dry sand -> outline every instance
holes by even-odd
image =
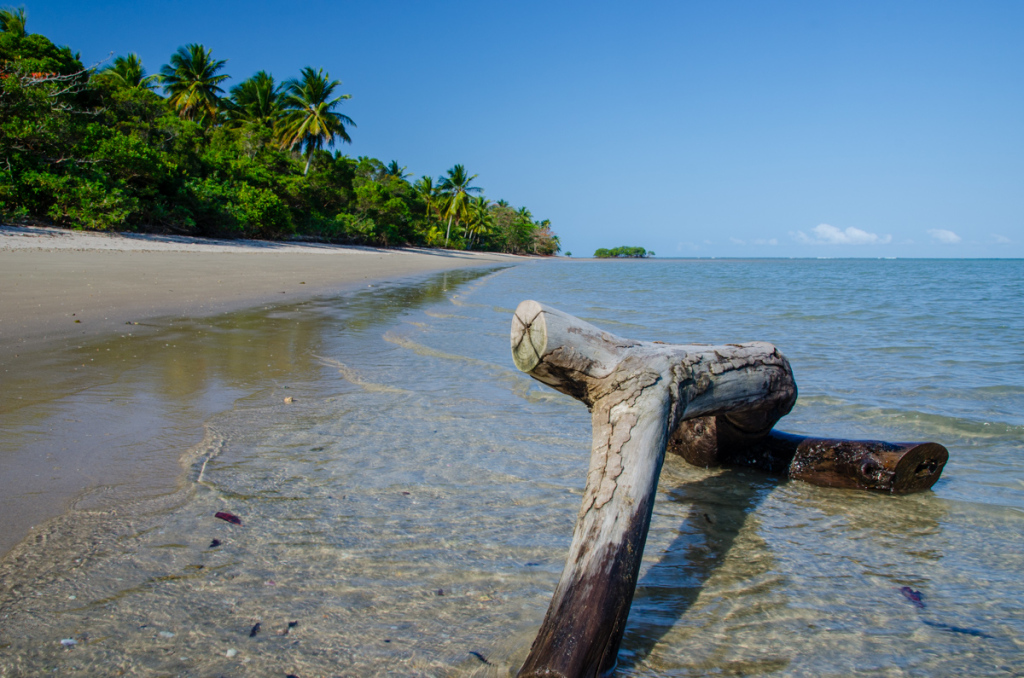
[[[42,346],[54,340],[94,336],[134,322],[167,315],[205,316],[255,305],[339,292],[386,279],[455,268],[523,262],[526,258],[501,254],[422,249],[384,249],[290,242],[208,240],[179,236],[77,232],[51,228],[0,226],[0,351]]]
[[[409,249],[395,250],[315,244],[248,241],[214,241],[183,237],[75,232],[49,228],[0,226],[0,557],[37,528],[34,539],[44,539],[49,520],[72,508],[119,505],[120,497],[157,496],[174,488],[181,476],[179,461],[184,451],[202,440],[204,421],[215,412],[231,406],[231,391],[204,390],[170,393],[159,379],[145,376],[160,373],[161,365],[179,365],[191,358],[182,354],[177,364],[152,352],[161,331],[184,318],[200,318],[240,309],[285,303],[367,287],[381,281],[448,269],[522,263],[528,259],[509,255]],[[154,363],[149,370],[131,368],[132,357]]]

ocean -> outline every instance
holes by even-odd
[[[932,490],[902,497],[819,487],[743,469],[700,469],[667,457],[616,676],[1024,676],[1024,260],[663,260],[563,261],[451,272],[385,284],[344,295],[199,319],[180,318],[82,345],[51,366],[55,371],[102,358],[102,364],[0,413],[4,456],[36,448],[56,465],[78,448],[68,421],[91,421],[116,443],[82,442],[145,463],[114,483],[97,478],[64,514],[38,527],[0,562],[0,676],[60,675],[197,676],[508,676],[523,662],[564,564],[589,460],[590,422],[586,407],[515,370],[508,345],[513,309],[526,298],[541,301],[623,337],[679,343],[773,342],[790,360],[799,389],[798,403],[776,428],[807,435],[942,443],[951,457]],[[26,383],[8,382],[8,401],[32,390]],[[219,511],[238,517],[240,526],[215,517]],[[920,592],[919,602],[902,595],[903,586]]]

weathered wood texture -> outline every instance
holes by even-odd
[[[512,325],[512,348],[515,365],[538,380],[585,403],[592,413],[593,436],[590,469],[566,564],[543,623],[519,676],[603,676],[613,669],[634,592],[668,437],[680,422],[697,417],[726,416],[731,426],[749,436],[764,436],[796,400],[796,389],[788,361],[771,344],[760,342],[719,346],[663,344],[628,340],[610,334],[572,316],[528,300],[517,307]]]
[[[772,431],[774,424],[792,408],[798,394],[787,359],[770,344],[761,342],[723,345],[677,345],[629,340],[607,333],[577,318],[533,301],[524,301],[514,313],[511,336],[513,358],[518,368],[544,383],[583,402],[591,412],[593,429],[590,467],[567,561],[540,629],[519,676],[587,677],[611,674],[633,596],[651,516],[660,471],[667,448],[700,466],[731,464],[749,466],[822,485],[902,493],[924,490],[936,482],[949,454],[936,443],[894,443],[809,438]]]
[[[704,467],[728,465],[746,466],[824,486],[861,489],[897,494],[905,494],[927,490],[938,480],[948,458],[948,451],[941,445],[932,442],[900,443],[867,440],[863,441],[805,437],[773,430],[763,436],[751,436],[735,429],[724,416],[692,419],[681,423],[669,439],[668,451],[680,455],[692,464]]]

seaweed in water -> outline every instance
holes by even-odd
[[[913,603],[916,607],[923,608],[925,607],[920,590],[916,591],[908,586],[904,586],[899,589],[902,595],[908,600]]]
[[[241,526],[242,522],[240,518],[231,513],[227,512],[216,512],[215,517],[228,522],[235,525]]]
[[[991,639],[994,637],[978,629],[969,628],[954,626],[946,623],[923,620],[923,623],[931,627],[955,633]]]
[[[261,623],[257,621],[251,629],[249,636],[251,638],[256,636],[259,632],[261,628]]]
[[[492,665],[481,653],[474,651],[469,651],[469,654],[473,656],[486,665]]]

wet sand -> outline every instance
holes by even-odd
[[[0,481],[0,557],[7,553],[37,525],[72,508],[114,510],[127,501],[173,491],[182,471],[179,462],[185,450],[203,440],[203,424],[213,413],[231,408],[241,393],[294,379],[294,351],[286,326],[274,327],[267,314],[292,314],[287,326],[304,323],[299,302],[393,284],[396,279],[419,278],[433,271],[523,263],[524,258],[498,254],[364,248],[243,241],[216,242],[154,236],[114,236],[47,229],[0,227]],[[254,340],[259,346],[258,356],[247,350]]]
[[[436,271],[475,266],[520,263],[527,258],[503,254],[420,249],[393,250],[305,243],[253,241],[214,241],[172,236],[112,235],[33,227],[21,228],[2,226],[0,230],[0,352],[36,347],[52,342],[94,337],[153,317],[173,315],[199,317],[270,303],[278,303],[346,291],[384,280]]]

